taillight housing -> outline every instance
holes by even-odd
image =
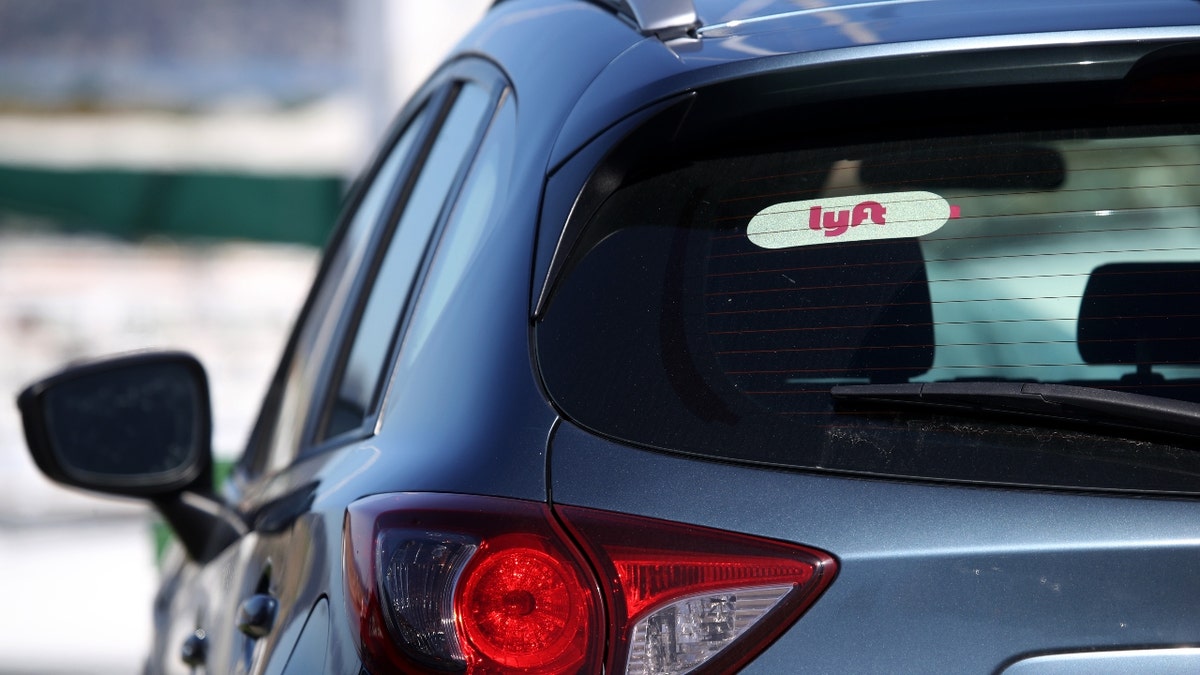
[[[837,563],[828,553],[794,544],[719,530],[616,513],[560,505],[555,509],[598,569],[608,606],[613,640],[609,651],[608,672],[654,675],[731,672],[748,663],[793,624],[835,578]],[[739,649],[728,649],[736,641]]]
[[[562,673],[631,673],[665,675],[730,671],[752,660],[799,617],[833,579],[837,564],[830,555],[789,543],[605,511],[489,497],[439,494],[407,493],[369,497],[351,504],[346,515],[344,539],[348,607],[366,668],[371,672]]]
[[[423,671],[550,674],[592,672],[601,659],[605,636],[597,586],[586,562],[568,540],[544,504],[477,496],[407,493],[368,497],[349,506],[345,523],[345,569],[351,618],[357,617],[360,648],[366,667],[374,673]]]

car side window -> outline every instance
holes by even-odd
[[[516,107],[511,100],[506,100],[495,117],[438,242],[430,264],[430,270],[423,285],[404,336],[397,372],[406,372],[425,352],[425,347],[439,326],[445,328],[446,311],[459,295],[469,293],[470,273],[495,242],[489,238],[504,230],[494,227],[492,214],[498,200],[504,193],[516,150]]]
[[[358,315],[342,349],[342,359],[331,380],[328,397],[314,434],[316,444],[362,428],[377,405],[382,382],[411,291],[418,276],[434,231],[446,215],[449,205],[483,129],[496,106],[496,94],[486,86],[466,81],[458,90],[391,232],[379,245],[384,254],[378,259]]]
[[[389,150],[381,156],[343,221],[324,258],[315,283],[285,352],[284,360],[272,383],[242,464],[243,469],[253,475],[285,466],[294,456],[301,442],[300,431],[310,409],[324,360],[311,356],[327,352],[334,341],[342,313],[338,311],[352,296],[356,281],[369,255],[379,221],[392,211],[404,175],[410,171],[436,113],[436,105],[427,102],[413,115]]]

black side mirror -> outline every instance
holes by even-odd
[[[211,479],[211,416],[207,381],[202,365],[191,355],[177,352],[148,352],[116,357],[74,366],[29,386],[18,398],[29,449],[40,470],[56,482],[104,493],[155,498],[177,493]],[[212,486],[204,485],[200,491],[209,492]]]
[[[209,560],[247,531],[240,517],[212,497],[211,411],[207,378],[201,364],[189,354],[178,352],[142,352],[73,366],[26,388],[18,398],[27,444],[37,465],[52,481],[97,492],[150,499],[169,523],[190,557],[201,562]]]

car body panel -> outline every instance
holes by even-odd
[[[1004,675],[1069,675],[1089,673],[1093,674],[1141,672],[1153,672],[1162,675],[1171,675],[1195,672],[1200,665],[1200,650],[1193,648],[1178,648],[1174,649],[1153,649],[1049,655],[1033,657],[1016,662],[1003,671]]]
[[[933,657],[943,672],[994,672],[1021,655],[1038,652],[1195,644],[1200,634],[1200,619],[1191,608],[1190,596],[1200,590],[1200,534],[1194,526],[1196,505],[1190,501],[882,481],[737,466],[634,449],[599,439],[564,422],[552,442],[552,486],[555,502],[634,514],[799,542],[837,553],[840,573],[820,601],[745,672],[842,672],[850,662],[855,673],[926,671]],[[602,483],[588,478],[598,475],[611,477]]]
[[[330,617],[329,603],[327,598],[321,598],[314,606],[305,623],[296,645],[289,656],[283,674],[311,672],[315,667],[324,670],[332,670],[327,660],[329,641]]]
[[[647,40],[631,30],[629,26],[597,7],[587,3],[566,3],[556,0],[522,0],[498,3],[488,15],[486,21],[467,35],[454,52],[465,55],[485,55],[494,62],[500,64],[513,85],[523,109],[530,111],[521,121],[521,135],[525,140],[527,154],[523,152],[522,160],[547,161],[541,146],[552,143],[560,133],[562,121],[599,74],[621,53]],[[507,32],[499,28],[520,22],[523,30]],[[543,163],[538,169],[543,179],[547,166]],[[532,50],[529,35],[538,35]]]

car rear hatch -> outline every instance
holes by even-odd
[[[816,603],[778,640],[740,646],[756,655],[749,670],[891,672],[1054,672],[1078,657],[1119,668],[1193,663],[1200,624],[1188,600],[1197,589],[1196,495],[1200,493],[1200,311],[1200,143],[1192,46],[1125,41],[1072,47],[977,51],[932,57],[892,56],[795,68],[695,88],[632,132],[619,126],[595,142],[607,154],[597,169],[587,149],[563,166],[549,187],[580,195],[569,218],[549,208],[544,223],[567,222],[542,239],[556,247],[535,323],[536,357],[547,391],[564,418],[551,444],[551,487],[555,504],[627,513],[802,544],[834,555],[839,575]],[[885,80],[887,72],[906,72],[905,91]]]

